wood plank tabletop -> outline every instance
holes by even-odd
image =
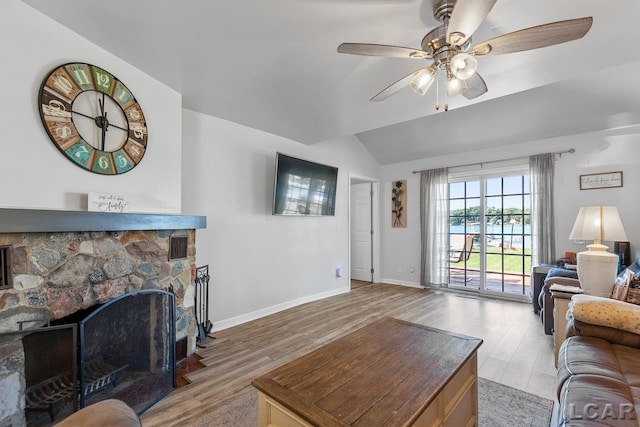
[[[404,425],[415,420],[463,365],[477,350],[482,343],[480,339],[452,333],[392,318],[383,318],[253,380],[252,385],[302,418],[315,425],[347,425],[360,426],[383,425]]]

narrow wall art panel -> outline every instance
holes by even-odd
[[[392,228],[406,228],[407,223],[406,218],[406,202],[407,180],[398,180],[392,182]]]

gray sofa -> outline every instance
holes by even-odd
[[[640,306],[616,300],[585,295],[575,295],[572,300],[568,314],[567,338],[561,346],[558,359],[557,384],[557,400],[554,406],[554,414],[551,426],[639,426],[640,394],[640,312]],[[588,304],[595,308],[584,308]]]

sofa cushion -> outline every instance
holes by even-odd
[[[566,426],[638,426],[638,418],[635,409],[635,400],[627,384],[622,381],[597,375],[582,374],[570,377],[564,384],[562,388],[558,416],[559,425]]]
[[[623,353],[627,347],[621,346],[614,346],[604,340],[591,337],[569,337],[563,343],[559,351],[558,358],[558,369],[557,373],[558,387],[558,396],[560,396],[560,390],[564,382],[572,376],[584,374],[592,374],[614,379],[621,381],[626,381],[620,366],[616,352],[616,347],[620,347],[618,350]],[[637,355],[637,350],[633,352]]]
[[[580,321],[572,317],[568,321],[566,331],[566,336],[586,336],[603,339],[608,342],[614,344],[618,344],[635,348],[640,349],[640,335],[622,330],[604,326],[596,325]]]
[[[546,276],[546,278],[555,277],[562,277],[573,278],[577,279],[578,277],[577,270],[569,269],[558,267],[549,270]]]
[[[622,425],[639,425],[635,408],[640,406],[640,371],[637,360],[640,356],[640,350],[627,346],[610,343],[602,339],[585,336],[574,336],[566,339],[560,348],[558,360],[557,391],[559,406],[559,425]]]

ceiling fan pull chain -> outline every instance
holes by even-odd
[[[448,94],[446,89],[445,92],[445,100],[444,111],[447,112],[448,110]],[[445,85],[447,85],[447,83],[449,82],[445,81]]]
[[[438,100],[439,102],[439,71],[440,70],[436,71],[436,97],[435,110],[438,111],[440,107]]]

